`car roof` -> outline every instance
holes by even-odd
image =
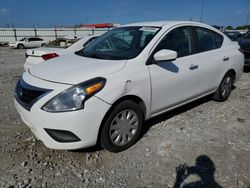
[[[166,29],[179,25],[184,25],[200,27],[206,28],[216,32],[222,35],[224,34],[219,30],[207,24],[206,24],[200,22],[186,21],[151,21],[149,22],[141,22],[129,24],[123,25],[119,27],[135,26],[150,27],[161,27]]]
[[[166,27],[182,24],[199,25],[203,26],[206,25],[198,22],[184,21],[151,21],[149,22],[141,22],[129,24],[124,25],[121,27],[126,26],[144,26],[159,27]]]

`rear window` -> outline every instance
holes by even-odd
[[[213,31],[203,28],[196,28],[196,32],[198,41],[196,42],[198,42],[197,47],[198,45],[198,52],[202,52],[209,51],[215,49],[217,49],[221,47],[223,42],[223,36]]]
[[[35,38],[37,42],[38,41],[43,41],[43,39],[39,38]]]
[[[29,38],[29,41],[43,41],[43,39],[39,38]]]

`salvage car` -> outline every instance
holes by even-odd
[[[236,41],[243,35],[238,31],[225,31],[224,34],[228,36],[232,41]]]
[[[50,60],[33,67],[24,73],[17,83],[15,91],[15,105],[23,120],[31,130],[47,147],[55,149],[64,149],[73,150],[93,146],[98,142],[104,148],[112,152],[120,152],[135,144],[142,132],[144,121],[163,113],[208,95],[212,95],[213,99],[220,102],[228,99],[233,87],[233,83],[239,79],[243,71],[244,59],[243,55],[239,50],[239,45],[231,40],[215,28],[202,23],[179,21],[160,21],[129,24],[110,30],[92,42],[85,48],[74,54],[67,55]]]
[[[241,50],[244,54],[245,60],[245,66],[248,66],[249,68],[250,64],[250,31],[248,31],[243,37],[238,40],[238,42],[241,48]]]
[[[38,37],[24,37],[26,38],[22,38],[21,40],[9,42],[9,47],[21,49],[27,48],[31,48],[40,47],[46,44],[48,42],[43,39]]]
[[[73,36],[67,36],[54,40],[40,48],[34,49],[30,49],[26,51],[26,60],[24,64],[24,70],[28,70],[30,67],[38,64],[50,59],[61,56],[67,54],[75,52],[80,50],[86,46],[95,39],[97,38],[97,35],[92,35],[90,36],[85,36],[81,37]]]

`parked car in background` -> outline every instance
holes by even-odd
[[[224,101],[228,99],[233,87],[233,83],[237,81],[242,74],[244,63],[244,56],[239,50],[239,45],[231,40],[218,30],[205,24],[193,22],[162,21],[160,22],[149,22],[129,24],[111,30],[102,35],[80,51],[50,60],[33,67],[24,73],[17,83],[15,93],[15,105],[23,120],[31,130],[47,147],[57,149],[77,149],[92,146],[99,141],[102,147],[112,152],[120,152],[132,146],[139,138],[142,130],[144,121],[185,104],[211,94],[216,101]]]
[[[31,48],[40,47],[46,44],[47,43],[44,39],[37,37],[25,37],[18,41],[15,41],[9,42],[9,47],[18,48],[18,49]]]
[[[90,36],[79,37],[73,36],[66,36],[68,37],[59,38],[47,44],[40,48],[34,49],[30,49],[26,51],[26,60],[24,64],[24,70],[28,70],[31,66],[36,65],[47,60],[67,54],[75,52],[80,50],[86,46],[91,42],[99,36],[95,35],[92,35]]]
[[[225,31],[224,34],[228,36],[232,41],[236,41],[243,35],[238,31]]]
[[[245,60],[245,66],[250,66],[250,31],[249,31],[239,39],[238,42],[241,48],[241,50],[244,54]]]
[[[9,46],[9,42],[0,42],[0,46],[4,46],[5,47]]]

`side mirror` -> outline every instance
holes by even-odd
[[[163,49],[164,50],[161,50],[154,54],[154,60],[157,61],[172,61],[176,59],[177,57],[177,53],[176,51]]]

